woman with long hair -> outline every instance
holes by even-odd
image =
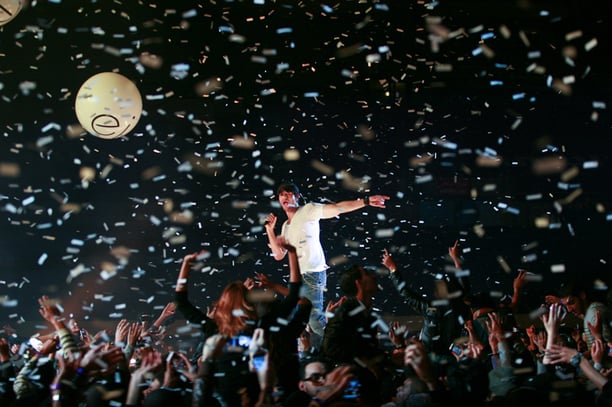
[[[194,405],[205,406],[214,405],[213,398],[220,401],[223,406],[253,406],[260,395],[260,389],[257,375],[249,366],[249,346],[257,321],[257,314],[255,308],[248,300],[248,290],[242,281],[234,281],[227,284],[215,304],[210,314],[217,327],[217,333],[207,338],[204,347],[199,363],[198,378],[194,384]]]
[[[214,307],[212,319],[214,320],[217,326],[218,334],[229,338],[237,336],[242,331],[252,331],[257,318],[257,314],[254,306],[248,302],[247,298],[248,290],[242,281],[234,281],[226,285]]]

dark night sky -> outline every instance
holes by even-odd
[[[566,274],[584,275],[589,282],[609,271],[609,240],[612,218],[609,185],[610,120],[609,7],[604,1],[495,2],[469,1],[344,1],[333,3],[282,1],[190,1],[32,2],[0,30],[0,210],[2,272],[0,286],[2,323],[36,319],[36,299],[44,293],[62,300],[66,309],[82,318],[111,319],[160,309],[170,300],[182,256],[205,247],[212,255],[192,277],[194,303],[204,306],[214,299],[226,283],[261,271],[281,280],[288,268],[270,258],[261,219],[271,210],[281,214],[272,196],[278,182],[291,179],[301,186],[307,201],[337,201],[381,192],[392,197],[386,210],[371,208],[322,223],[322,237],[331,267],[329,297],[337,296],[334,275],[348,261],[379,267],[382,249],[390,248],[413,287],[430,295],[435,274],[448,265],[447,249],[458,237],[477,290],[510,292],[517,268],[525,268],[543,277],[527,286],[533,304]],[[121,139],[105,140],[79,131],[73,103],[79,86],[93,74],[115,70],[134,81],[143,97],[143,114],[134,130]],[[381,275],[380,312],[406,315],[411,312],[395,297],[388,280]],[[95,169],[95,179],[83,184],[79,174],[84,166]],[[299,152],[299,159],[287,159],[287,151]],[[150,64],[152,54],[160,67]]]

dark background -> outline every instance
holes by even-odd
[[[211,255],[191,277],[191,299],[201,307],[212,303],[227,282],[263,272],[278,280],[288,277],[286,264],[271,259],[261,219],[272,210],[283,217],[273,194],[281,180],[295,180],[308,201],[340,201],[377,193],[391,196],[386,209],[369,208],[322,222],[322,239],[330,264],[328,300],[338,296],[334,276],[349,262],[380,268],[382,249],[389,248],[413,288],[430,296],[436,275],[449,266],[448,249],[458,238],[475,290],[510,294],[517,269],[526,268],[538,277],[527,285],[525,310],[538,305],[544,294],[553,293],[564,276],[579,276],[591,286],[606,286],[610,269],[610,118],[609,7],[607,2],[585,1],[344,1],[333,3],[278,1],[214,1],[32,2],[0,29],[0,228],[1,232],[0,321],[14,326],[38,320],[36,299],[44,294],[61,300],[66,310],[83,320],[135,319],[142,313],[158,313],[171,298],[183,255],[205,248]],[[75,94],[87,77],[113,70],[133,80],[143,97],[143,114],[134,130],[120,139],[104,140],[80,131],[74,108]],[[412,313],[397,297],[384,273],[376,303],[382,315],[408,315]],[[84,185],[79,175],[82,167],[95,168],[97,178]],[[552,160],[554,171],[533,170],[544,160]],[[159,68],[143,63],[142,54],[155,55]],[[286,150],[299,151],[299,160],[287,160]],[[548,226],[536,226],[536,219],[547,219]]]

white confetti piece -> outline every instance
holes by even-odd
[[[47,259],[48,257],[47,253],[44,253],[40,255],[37,262],[39,266],[43,265]]]
[[[598,42],[596,38],[593,38],[593,39],[589,41],[585,44],[584,48],[586,51],[590,51],[598,45]]]
[[[566,269],[564,264],[554,264],[550,266],[550,271],[553,273],[563,273],[567,270]]]

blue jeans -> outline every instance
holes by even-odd
[[[310,272],[302,274],[303,281],[304,283],[302,287],[302,296],[309,299],[312,304],[312,310],[310,315],[309,324],[311,331],[322,339],[326,323],[324,305],[324,294],[326,287],[327,278],[326,271],[322,271],[318,272]]]

